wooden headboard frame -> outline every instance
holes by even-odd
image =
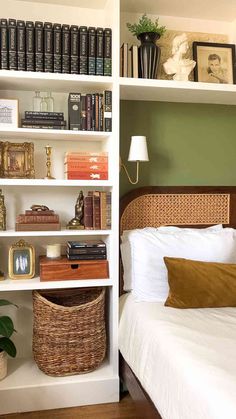
[[[129,192],[121,198],[120,207],[120,234],[124,231],[148,226],[157,227],[161,225],[173,225],[185,227],[196,227],[200,228],[216,224],[222,224],[225,226],[236,228],[236,186],[222,186],[218,187],[206,186],[175,186],[171,187],[157,186],[151,186],[138,188]],[[122,291],[122,283],[120,287]]]

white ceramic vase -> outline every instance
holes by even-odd
[[[4,379],[6,377],[7,373],[7,353],[5,351],[1,351],[3,352],[0,352],[0,380]]]

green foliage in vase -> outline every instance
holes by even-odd
[[[15,331],[14,327],[13,322],[9,316],[0,316],[0,352],[5,351],[9,356],[14,357],[16,356],[16,349],[15,345],[11,339],[10,338]],[[7,300],[0,300],[0,306],[13,305],[17,307],[16,305],[12,303]]]
[[[147,32],[153,32],[159,34],[160,37],[164,34],[166,30],[166,26],[160,26],[159,23],[159,18],[155,19],[155,21],[153,21],[149,18],[148,17],[146,13],[140,17],[138,23],[130,24],[132,23],[127,23],[127,27],[132,34],[137,37],[141,34]]]

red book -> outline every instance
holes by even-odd
[[[99,172],[107,172],[108,170],[108,165],[105,161],[105,163],[81,162],[78,161],[74,162],[70,162],[65,164],[65,172],[77,171],[92,172],[94,171]]]
[[[108,173],[106,172],[69,172],[65,173],[65,178],[68,180],[77,180],[75,179],[82,180],[108,180]]]

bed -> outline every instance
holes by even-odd
[[[132,293],[123,293],[123,283],[121,274],[120,321],[119,327],[120,375],[137,407],[137,418],[188,419],[232,419],[236,417],[236,308],[229,307],[180,310],[166,307],[161,302],[136,302]],[[151,226],[156,227],[163,225],[176,225],[186,227],[205,227],[220,223],[228,227],[236,228],[236,187],[148,187],[137,189],[127,194],[121,201],[120,231],[129,230]]]

